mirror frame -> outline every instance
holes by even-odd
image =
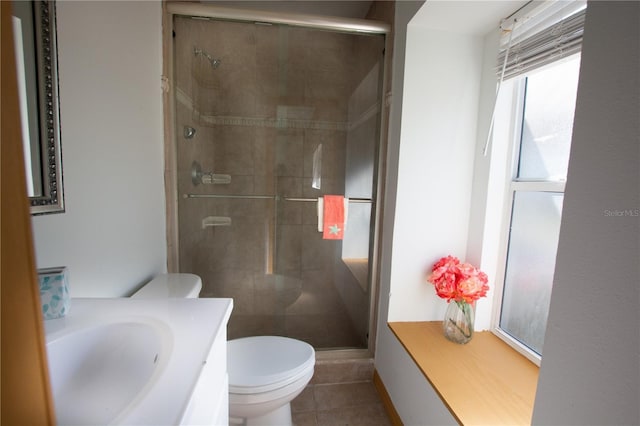
[[[52,213],[61,213],[65,211],[64,200],[60,121],[57,49],[56,20],[55,1],[34,1],[34,23],[36,42],[36,57],[38,81],[38,113],[40,130],[39,134],[42,157],[43,194],[41,196],[29,197],[32,215],[38,215]]]

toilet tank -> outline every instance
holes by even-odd
[[[202,287],[202,281],[198,275],[186,273],[170,273],[157,276],[131,296],[134,298],[198,298],[200,292]]]

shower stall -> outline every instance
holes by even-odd
[[[173,121],[168,169],[174,181],[168,188],[170,230],[169,257],[176,257],[171,270],[199,274],[203,282],[201,297],[233,297],[235,306],[228,326],[229,339],[255,335],[282,335],[306,341],[318,349],[367,348],[373,306],[377,195],[384,61],[385,29],[363,31],[340,25],[329,27],[290,20],[239,18],[217,13],[215,7],[205,14],[182,13],[179,3],[171,14],[171,102]],[[344,236],[341,240],[325,239],[318,226],[319,202],[326,194],[346,197]]]

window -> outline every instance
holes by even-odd
[[[518,345],[533,359],[539,358],[542,353],[554,271],[571,140],[580,61],[580,54],[575,55],[519,76],[505,82],[506,88],[512,91],[511,101],[513,105],[511,119],[514,125],[509,181],[505,203],[503,254],[500,259],[498,282],[503,282],[500,311],[497,317],[496,332],[504,338],[516,340]]]
[[[580,1],[568,2],[551,0],[547,2],[530,2],[501,22],[498,58],[495,68],[498,79],[498,91],[488,138],[483,152],[490,155],[483,243],[483,266],[494,279],[492,331],[532,361],[539,365],[542,356],[553,283],[570,151],[580,63],[580,55],[587,3]]]

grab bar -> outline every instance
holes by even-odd
[[[246,199],[277,199],[277,196],[257,195],[233,195],[211,194],[183,194],[183,198],[215,198]]]
[[[183,198],[209,198],[232,199],[268,199],[289,201],[296,202],[317,202],[318,198],[279,197],[281,196],[265,195],[235,195],[213,194],[183,194]],[[372,203],[372,199],[366,198],[349,198],[349,203]]]
[[[284,197],[285,202],[286,201],[303,202],[316,202],[318,198],[302,198],[288,197]],[[348,199],[350,203],[371,203],[372,201],[371,199],[359,198],[350,198]]]

